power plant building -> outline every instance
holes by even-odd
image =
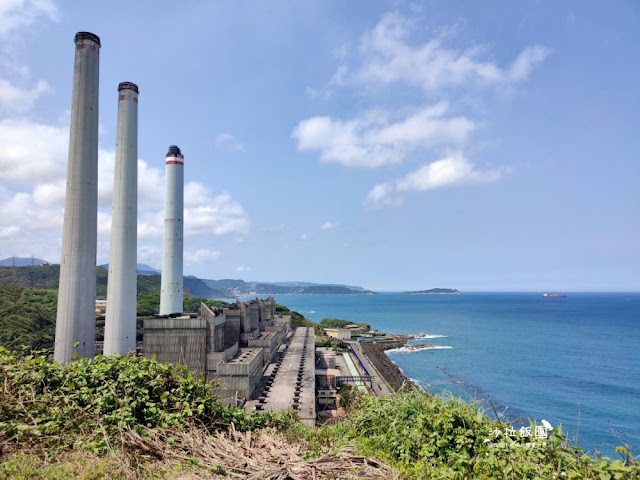
[[[313,328],[298,328],[292,331],[290,315],[280,316],[275,313],[275,300],[271,297],[264,300],[257,299],[244,303],[239,301],[225,308],[210,308],[202,303],[198,314],[164,315],[144,321],[143,350],[145,356],[155,355],[158,361],[185,365],[191,370],[206,377],[209,382],[219,382],[215,392],[223,402],[240,404],[250,401],[251,408],[266,409],[281,411],[293,407],[303,421],[312,425],[315,421],[315,387],[314,364],[315,340]]]
[[[62,364],[71,362],[75,355],[92,359],[98,349],[106,355],[136,353],[137,233],[138,86],[128,81],[119,84],[116,154],[107,301],[96,302],[97,213],[98,199],[98,107],[100,38],[90,32],[78,32],[75,37],[75,52],[68,164],[54,355],[54,360]],[[213,384],[220,401],[251,409],[281,411],[293,408],[303,422],[313,425],[315,421],[315,337],[313,328],[293,328],[291,315],[277,316],[275,301],[272,297],[236,303],[220,308],[210,308],[202,302],[198,313],[183,314],[184,155],[177,146],[171,144],[165,158],[166,181],[160,303],[160,314],[144,321],[143,355],[156,357],[158,361],[184,365]],[[96,344],[96,315],[103,313],[106,305],[104,345]]]
[[[122,82],[118,89],[118,109],[113,196],[113,205],[107,299],[108,308],[106,312],[104,344],[104,355],[125,354],[136,351],[136,309],[137,275],[136,271],[137,255],[137,168],[138,146],[138,87],[134,83]]]
[[[93,358],[95,350],[95,307],[96,285],[98,146],[99,51],[101,46],[99,36],[88,32],[78,32],[75,36],[75,52],[67,177],[57,312],[54,358],[57,362],[66,363],[72,361],[74,351],[83,357]]]

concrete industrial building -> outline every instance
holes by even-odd
[[[166,155],[165,180],[166,184],[164,232],[161,283],[160,315],[168,315],[183,312],[183,239],[184,185],[184,158],[178,146],[172,145]]]
[[[190,370],[205,376],[210,383],[219,382],[216,392],[223,402],[241,404],[252,399],[258,408],[268,408],[272,405],[262,405],[257,398],[263,387],[274,388],[281,393],[270,397],[274,402],[273,409],[299,408],[308,422],[315,418],[314,334],[312,329],[296,329],[292,335],[290,315],[280,316],[275,313],[275,300],[270,297],[264,300],[257,299],[244,303],[239,301],[225,308],[210,308],[203,303],[198,314],[184,315],[163,315],[144,321],[143,351],[146,356],[154,355],[160,361],[186,365]],[[284,386],[291,379],[291,389]]]
[[[108,309],[106,313],[104,341],[104,355],[111,355],[117,353],[123,355],[136,351],[136,303],[137,281],[136,265],[137,261],[137,192],[138,122],[138,86],[129,82],[122,82],[118,89],[118,109],[113,196],[113,207],[107,297]]]
[[[327,336],[330,337],[335,338],[339,340],[351,340],[352,334],[352,329],[342,328],[325,328],[324,330]]]
[[[269,370],[263,393],[250,407],[254,407],[259,410],[267,410],[279,412],[293,408],[302,422],[311,425],[315,425],[316,415],[315,340],[314,328],[296,328],[293,335],[283,351],[282,358]]]
[[[75,52],[67,177],[56,325],[54,359],[62,364],[70,362],[75,350],[82,357],[93,358],[95,350],[95,323],[97,230],[98,131],[99,55],[101,44],[98,36],[88,32],[78,32],[75,36]]]

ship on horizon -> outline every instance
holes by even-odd
[[[565,298],[566,296],[567,295],[561,294],[556,294],[544,293],[542,296],[545,298]]]

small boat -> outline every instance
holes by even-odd
[[[545,298],[565,298],[566,296],[567,295],[559,294],[554,294],[544,293],[542,296]]]

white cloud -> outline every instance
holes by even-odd
[[[207,196],[201,205],[189,208],[185,208],[184,214],[185,228],[185,235],[212,234],[218,235],[231,234],[244,234],[248,233],[250,226],[249,219],[241,205],[232,199],[228,193],[223,193],[214,197]]]
[[[393,184],[389,182],[375,185],[365,198],[364,205],[369,208],[374,209],[390,206],[396,206],[401,204],[401,200],[393,197],[394,188]]]
[[[137,224],[137,231],[138,239],[142,240],[157,239],[163,238],[162,237],[164,229],[163,222],[163,215],[161,211],[155,211],[147,214],[139,212],[139,216]]]
[[[39,206],[35,204],[32,194],[23,192],[12,192],[0,183],[0,250],[7,254],[17,253],[20,257],[33,255],[51,261],[59,262],[62,224],[62,206]]]
[[[23,114],[31,110],[39,98],[44,94],[53,90],[45,80],[32,81],[29,74],[29,68],[20,61],[24,58],[23,51],[23,38],[26,28],[34,24],[41,19],[57,21],[58,16],[56,4],[50,0],[0,0],[0,68],[3,78],[0,78],[0,113],[7,115]]]
[[[165,192],[164,173],[162,169],[150,167],[146,161],[142,160],[138,160],[138,204],[140,208],[149,207],[158,207],[158,205],[163,205]],[[113,173],[111,177],[113,180]]]
[[[66,185],[66,168],[68,153],[68,125],[63,127],[44,125],[24,120],[0,120],[0,140],[6,149],[0,159],[0,229],[3,240],[2,248],[28,255],[33,254],[51,261],[59,261]],[[250,221],[242,206],[227,193],[213,194],[208,187],[198,182],[190,182],[185,185],[185,236],[204,235],[247,234],[250,227]],[[138,160],[138,239],[141,249],[161,240],[164,227],[164,170],[150,167],[144,160]],[[98,198],[99,202],[98,221],[99,258],[107,261],[109,248],[115,157],[114,150],[99,148]],[[148,253],[149,261],[157,261],[161,254]]]
[[[6,79],[0,79],[0,109],[6,113],[23,113],[32,109],[35,103],[40,96],[51,91],[51,88],[47,82],[43,80],[39,80],[35,86],[31,88],[22,88],[14,85]]]
[[[451,45],[465,25],[444,26],[425,38],[420,32],[416,21],[396,13],[390,13],[383,16],[377,24],[361,36],[357,50],[352,55],[344,48],[328,87],[334,88],[348,84],[366,87],[365,93],[374,86],[403,86],[418,87],[425,95],[442,99],[437,104],[392,111],[376,107],[347,120],[328,116],[316,116],[300,121],[291,134],[297,141],[298,151],[318,151],[321,161],[349,167],[376,167],[401,164],[407,157],[415,158],[418,154],[457,151],[469,148],[471,136],[480,125],[458,109],[470,102],[456,103],[458,111],[452,112],[447,99],[451,95],[477,87],[509,88],[529,77],[535,67],[545,60],[551,51],[546,47],[537,45],[524,47],[514,58],[497,61],[489,57],[492,52],[484,45],[472,44],[465,48]],[[368,193],[363,203],[368,209],[402,205],[401,193],[411,191],[420,191],[452,185],[495,182],[510,170],[506,167],[490,170],[478,169],[459,152],[425,165],[399,179],[376,184]]]
[[[415,171],[410,173],[403,178],[396,181],[396,187],[398,191],[420,191],[464,183],[487,183],[499,180],[507,171],[505,168],[483,171],[479,171],[460,153],[454,153],[440,160],[430,163],[424,165]]]
[[[34,204],[40,208],[63,207],[65,202],[66,182],[63,180],[58,180],[54,182],[36,184],[32,192],[32,199]]]
[[[113,194],[115,163],[115,151],[98,148],[98,203],[99,207],[111,210],[113,203]]]
[[[24,231],[61,231],[62,225],[62,207],[58,205],[42,206],[36,204],[32,194],[23,192],[12,194],[7,190],[3,190],[0,194],[0,218],[3,226],[10,226],[14,225],[19,227]]]
[[[310,239],[314,236],[311,234],[304,233],[299,236],[299,238],[300,240],[305,241]]]
[[[520,81],[526,79],[530,74],[536,64],[541,62],[549,55],[549,51],[547,48],[540,46],[533,46],[535,47],[530,47],[521,52],[507,72],[507,79],[514,81]]]
[[[25,120],[7,119],[0,122],[0,142],[3,146],[3,153],[0,157],[0,177],[7,180],[25,183],[34,183],[54,181],[65,178],[69,137],[68,125],[59,127],[39,124]]]
[[[497,181],[510,171],[509,167],[487,170],[479,170],[465,158],[463,154],[458,152],[449,155],[442,159],[424,165],[394,182],[388,182],[374,186],[365,199],[364,205],[370,208],[379,208],[401,204],[401,199],[397,196],[398,192],[417,191],[422,191],[456,185],[467,184],[489,183]]]
[[[251,271],[251,268],[249,267],[244,266],[240,266],[235,269],[235,270],[239,272],[242,272]]]
[[[335,228],[339,225],[337,223],[326,221],[320,226],[321,230],[330,230]]]
[[[0,227],[0,238],[8,238],[16,236],[20,231],[20,227],[15,225],[11,225],[9,226],[4,226]]]
[[[220,257],[221,253],[220,251],[217,251],[205,249],[200,249],[194,252],[184,251],[184,260],[188,263],[208,263],[216,261]]]
[[[162,264],[162,251],[160,247],[149,245],[139,245],[137,251],[137,263],[145,263],[152,266],[157,266],[159,269]]]
[[[98,211],[97,216],[97,228],[98,236],[110,240],[110,233],[111,229],[112,217],[111,212],[107,213],[102,211]]]
[[[15,31],[33,24],[42,17],[56,22],[58,18],[58,10],[56,4],[53,0],[2,0],[0,3],[0,38],[6,38],[13,34]]]
[[[306,86],[305,90],[308,96],[313,99],[321,99],[325,100],[329,98],[331,95],[331,91],[328,89],[320,89],[312,87]]]
[[[479,56],[487,49],[478,46],[465,50],[459,50],[442,46],[446,37],[455,35],[455,29],[445,30],[425,43],[414,45],[409,43],[408,38],[413,28],[412,21],[396,13],[385,14],[373,29],[365,33],[361,38],[358,58],[362,61],[355,67],[352,73],[348,73],[346,63],[340,64],[331,82],[339,85],[347,82],[388,84],[399,82],[420,87],[429,93],[435,93],[443,88],[471,83],[503,85],[526,79],[535,65],[544,60],[549,53],[548,48],[541,46],[526,47],[509,67],[502,68],[493,62],[480,60]]]
[[[246,151],[246,146],[240,142],[232,135],[228,133],[222,133],[217,135],[215,139],[215,144],[218,149],[228,152],[242,152]]]
[[[334,120],[329,117],[314,117],[301,121],[291,134],[298,140],[298,151],[320,150],[322,162],[336,163],[349,167],[378,167],[383,165],[400,163],[408,153],[420,148],[428,148],[444,145],[463,145],[476,126],[471,120],[461,116],[447,116],[449,108],[445,101],[432,105],[423,107],[409,114],[393,113],[382,110],[372,110],[348,121]]]

